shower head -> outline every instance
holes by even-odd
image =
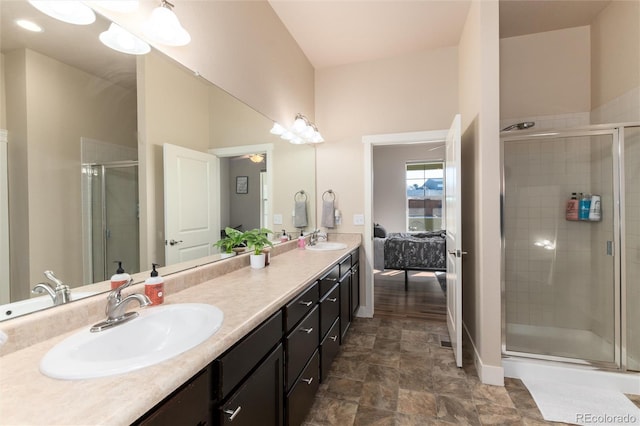
[[[506,127],[500,131],[502,131],[521,130],[527,129],[533,127],[535,124],[535,122],[522,122],[520,123],[514,124],[507,127]]]

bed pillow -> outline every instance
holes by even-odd
[[[381,238],[386,238],[387,234],[385,228],[378,224],[374,224],[374,237]]]

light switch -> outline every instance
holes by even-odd
[[[364,225],[364,215],[362,214],[354,214],[353,217],[353,224],[356,225]]]
[[[283,223],[283,218],[282,214],[274,214],[273,217],[273,224],[276,225],[282,225]]]

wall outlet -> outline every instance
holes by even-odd
[[[283,223],[283,218],[282,214],[274,214],[273,217],[273,224],[276,225],[282,225]]]
[[[362,214],[354,214],[353,217],[353,224],[356,225],[364,225],[364,215]]]

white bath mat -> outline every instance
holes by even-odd
[[[640,425],[640,409],[633,404],[625,395],[620,392],[557,382],[532,379],[522,379],[525,385],[533,397],[545,420],[583,425]]]

